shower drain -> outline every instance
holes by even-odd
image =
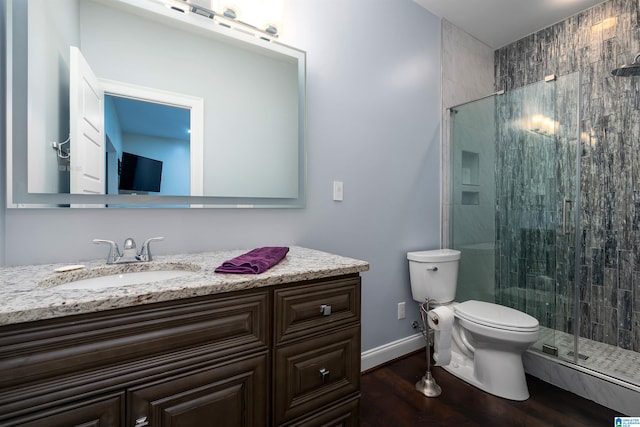
[[[586,360],[590,357],[581,353],[578,353],[578,358],[582,360]],[[573,357],[575,353],[573,351],[569,351],[566,356]]]

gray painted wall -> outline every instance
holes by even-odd
[[[307,75],[308,201],[305,209],[286,210],[184,209],[42,210],[6,210],[6,265],[57,262],[71,262],[106,257],[105,248],[91,244],[91,239],[99,237],[122,241],[129,235],[139,240],[161,234],[167,239],[155,247],[158,254],[237,248],[250,248],[262,245],[300,245],[365,260],[371,263],[371,270],[363,275],[363,324],[362,349],[367,350],[414,333],[409,323],[419,316],[411,298],[405,252],[439,247],[440,216],[440,25],[438,19],[411,0],[310,0],[304,1],[286,0],[282,42],[307,51]],[[332,202],[332,180],[344,181],[344,202]],[[396,303],[407,301],[407,319],[396,321]]]

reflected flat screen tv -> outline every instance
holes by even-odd
[[[161,187],[162,166],[164,162],[130,153],[123,152],[120,170],[119,190],[147,192],[159,192]]]

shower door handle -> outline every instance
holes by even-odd
[[[562,212],[562,231],[563,235],[568,235],[569,233],[568,229],[567,228],[567,219],[568,211],[570,208],[572,203],[570,199],[566,198],[563,199]]]

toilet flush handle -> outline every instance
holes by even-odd
[[[438,271],[438,267],[436,266],[429,266],[431,267],[427,267],[428,272],[429,271],[433,271],[434,272]]]

